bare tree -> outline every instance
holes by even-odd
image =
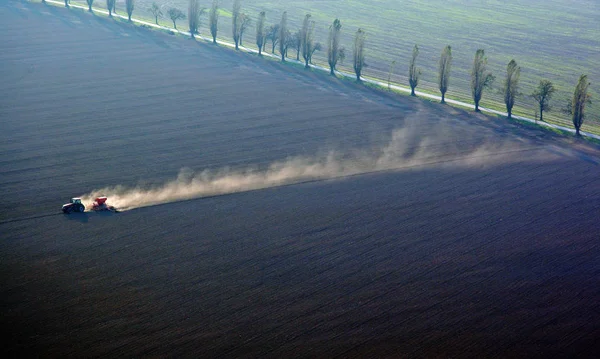
[[[302,30],[300,29],[292,35],[289,40],[290,44],[289,43],[289,48],[291,48],[295,50],[296,54],[296,61],[300,61],[300,57],[302,38]]]
[[[548,80],[541,80],[538,86],[531,95],[535,100],[539,106],[539,120],[543,122],[543,112],[550,110],[549,100],[551,100],[552,96],[555,91],[553,84]]]
[[[200,19],[201,12],[199,2],[199,0],[190,0],[188,10],[188,20],[189,30],[192,38],[194,38],[198,31]]]
[[[88,11],[92,12],[93,11],[92,7],[94,0],[86,0],[86,1],[88,5]],[[46,0],[42,1],[45,2],[45,1]]]
[[[239,48],[239,42],[241,27],[241,21],[240,17],[241,13],[241,0],[235,0],[233,4],[232,15],[232,33],[235,45],[235,49],[238,50]]]
[[[416,60],[418,56],[419,52],[418,44],[413,47],[412,57],[409,64],[409,84],[411,88],[411,96],[416,96],[415,92],[415,88],[418,86],[419,78],[421,71],[420,69],[416,67]]]
[[[213,44],[216,44],[216,39],[218,30],[219,8],[219,4],[218,0],[213,0],[211,8],[209,12],[209,26],[211,35],[213,39]]]
[[[265,28],[265,23],[266,15],[265,11],[260,11],[258,19],[256,29],[256,42],[258,49],[259,53],[259,56],[262,56],[262,49],[264,45],[266,36],[264,26]]]
[[[167,13],[172,21],[175,29],[177,29],[176,25],[176,21],[180,19],[184,20],[185,18],[186,20],[186,15],[180,10],[176,8],[170,8]]]
[[[131,22],[131,17],[134,10],[135,2],[135,0],[125,0],[126,4],[126,11],[128,15],[128,21]]]
[[[281,18],[279,26],[279,48],[281,56],[281,61],[284,62],[288,44],[287,39],[288,32],[287,27],[287,11],[284,11]]]
[[[471,81],[472,95],[474,100],[475,106],[475,111],[479,113],[479,105],[484,89],[490,87],[495,79],[493,75],[486,70],[487,64],[487,58],[483,49],[478,49],[475,55],[471,77]]]
[[[314,36],[314,32],[315,22],[311,18],[311,14],[306,14],[303,23],[301,30],[301,48],[302,56],[305,62],[305,68],[309,68],[312,56],[315,50]]]
[[[158,20],[159,17],[163,18],[163,14],[161,9],[157,3],[155,2],[153,2],[151,8],[148,9],[153,15],[155,18],[155,24],[158,25],[159,25]]]
[[[284,57],[288,57],[288,52],[289,48],[294,46],[294,40],[293,36],[289,30],[286,30],[286,32],[284,36],[285,42],[283,46],[283,51]],[[281,39],[280,41],[280,47],[281,45]]]
[[[106,3],[107,9],[109,12],[109,17],[112,17],[112,11],[114,7],[115,0],[106,0]]]
[[[441,103],[445,103],[445,95],[448,89],[452,59],[451,45],[447,45],[443,50],[439,62],[438,77],[438,81],[439,89],[441,93]]]
[[[267,31],[266,40],[270,40],[271,42],[272,48],[272,52],[270,53],[274,54],[275,52],[275,48],[279,42],[279,32],[280,34],[279,28],[279,24],[275,24],[270,26]]]
[[[312,62],[312,58],[314,54],[314,52],[319,51],[321,51],[323,47],[321,43],[320,42],[316,42],[313,47],[310,56],[310,64],[314,64]]]
[[[506,78],[504,82],[504,86],[503,90],[504,94],[504,100],[506,107],[509,120],[512,117],[512,110],[514,106],[515,100],[519,93],[518,90],[518,85],[520,74],[520,68],[513,58],[507,65],[507,73]]]
[[[240,31],[239,45],[243,46],[243,36],[246,30],[251,26],[252,22],[252,20],[250,16],[244,13],[243,12],[240,16],[241,20]]]
[[[588,89],[590,84],[587,79],[587,75],[581,75],[579,79],[578,83],[575,89],[571,106],[572,118],[573,123],[576,131],[576,135],[580,137],[580,130],[585,118],[585,105],[591,102],[590,98],[592,97],[588,93]]]
[[[339,60],[342,63],[345,56],[345,49],[340,46],[341,27],[342,27],[340,19],[335,19],[330,27],[329,31],[328,44],[328,63],[330,67],[330,74],[335,76],[335,68]]]
[[[356,33],[354,41],[353,62],[353,66],[356,76],[357,81],[359,82],[361,81],[360,76],[361,78],[362,69],[366,66],[364,52],[364,46],[366,35],[365,31],[359,28]]]

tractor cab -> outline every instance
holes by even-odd
[[[75,204],[81,204],[82,202],[81,203],[81,198],[72,198],[70,202],[70,203]]]

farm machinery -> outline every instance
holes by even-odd
[[[91,210],[96,212],[107,211],[116,213],[119,211],[113,206],[111,206],[106,203],[108,197],[97,197],[92,204]],[[85,207],[82,202],[80,198],[72,198],[70,202],[62,206],[63,213],[68,214],[75,212],[83,213],[85,211]]]
[[[68,214],[74,212],[78,212],[82,213],[85,211],[85,207],[82,203],[80,198],[72,198],[70,202],[62,206],[62,212]]]

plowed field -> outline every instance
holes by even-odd
[[[600,330],[600,157],[597,147],[418,99],[376,92],[360,85],[229,50],[67,9],[15,1],[0,2],[0,76],[3,80],[0,92],[0,246],[2,325],[8,332],[3,350],[11,356],[72,357],[341,357],[489,357],[598,357]],[[62,214],[59,207],[71,198],[103,187],[158,188],[177,177],[182,168],[209,181],[246,177],[254,182],[193,196],[117,213]],[[269,182],[273,173],[283,176]]]

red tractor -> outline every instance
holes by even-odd
[[[112,206],[106,204],[107,198],[108,197],[97,197],[93,203],[92,206],[92,210],[95,211],[105,211],[118,212],[116,208]]]

